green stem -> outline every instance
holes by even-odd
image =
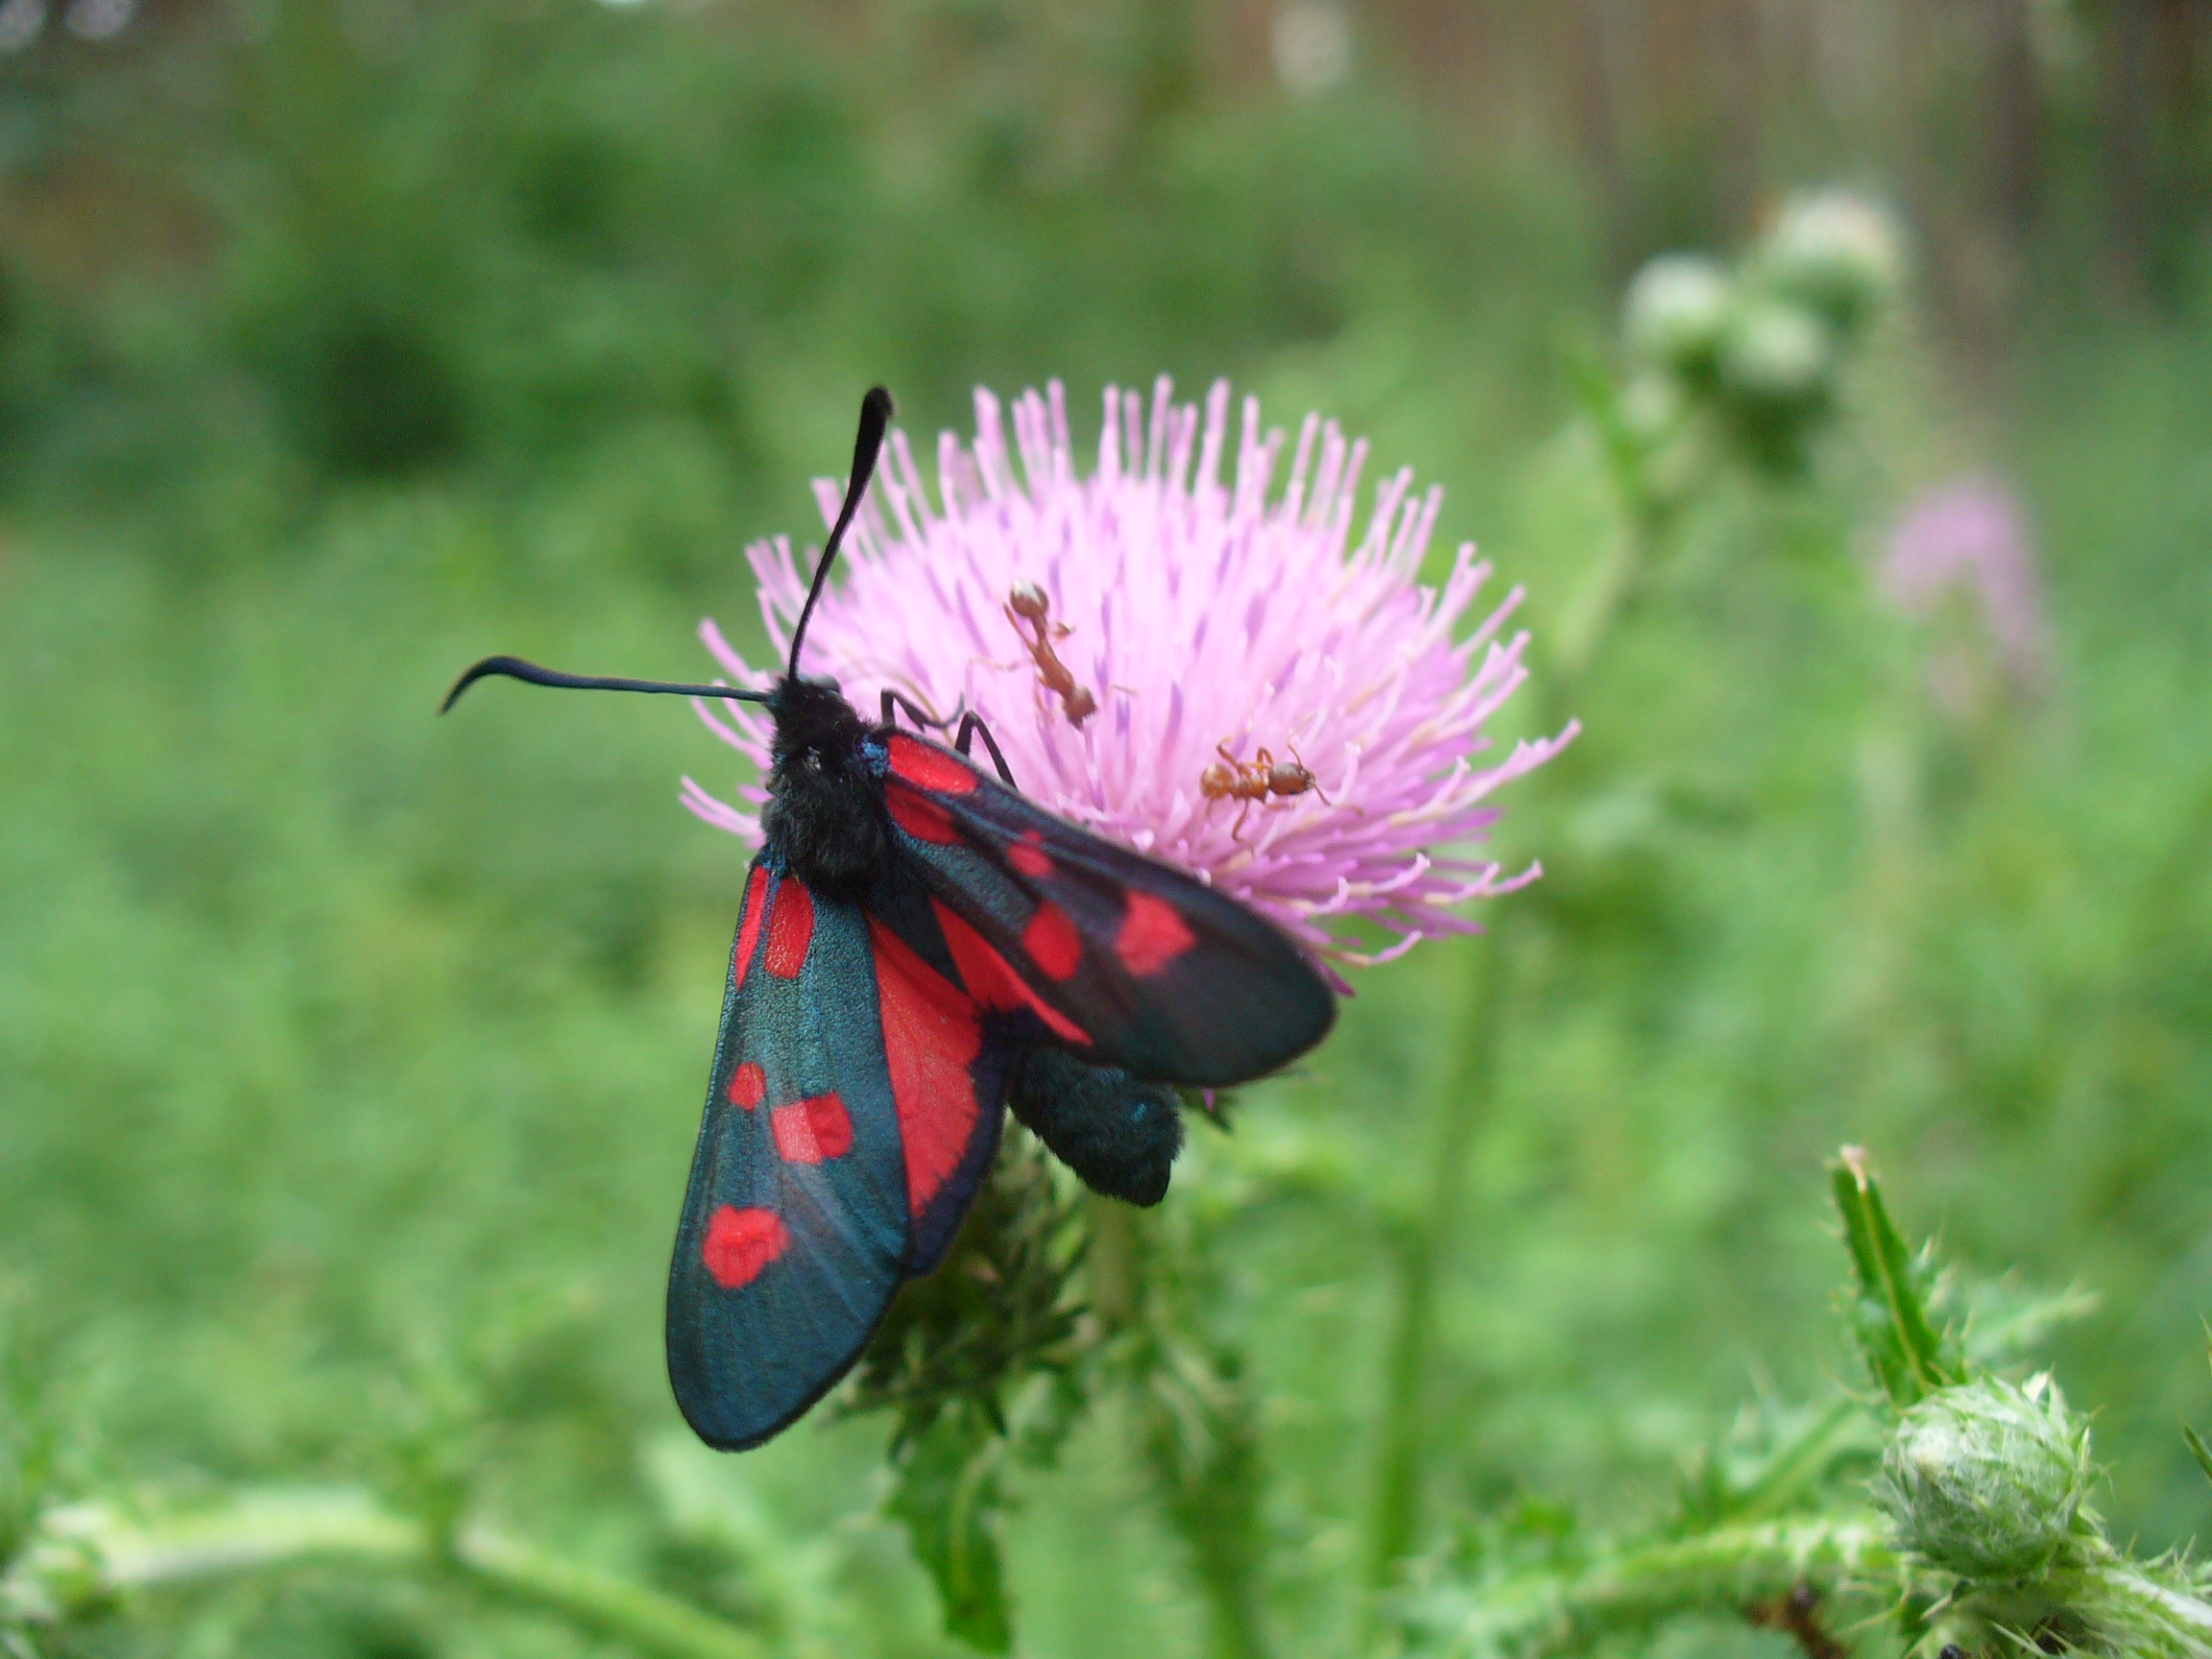
[[[1435,1139],[1430,1156],[1431,1183],[1424,1211],[1399,1236],[1398,1295],[1392,1317],[1366,1560],[1366,1582],[1371,1590],[1385,1589],[1412,1544],[1419,1517],[1421,1474],[1426,1449],[1427,1382],[1435,1337],[1435,1293],[1444,1254],[1456,1232],[1467,1162],[1479,1104],[1489,1094],[1498,1027],[1497,1001],[1503,975],[1495,966],[1504,940],[1495,935],[1469,944],[1457,1046],[1435,1093]]]
[[[1467,1162],[1480,1105],[1492,1092],[1501,1008],[1511,989],[1510,908],[1500,911],[1489,937],[1471,946],[1459,1044],[1434,1098],[1435,1132],[1428,1207],[1401,1235],[1396,1303],[1392,1312],[1365,1566],[1365,1582],[1371,1592],[1385,1588],[1413,1543],[1419,1517],[1425,1445],[1427,1382],[1434,1341],[1436,1284],[1459,1222]],[[1622,455],[1608,452],[1623,511],[1620,534],[1603,555],[1570,612],[1539,708],[1539,730],[1555,731],[1601,646],[1632,606],[1641,575],[1653,560],[1667,529],[1666,517]]]
[[[647,1586],[550,1555],[480,1527],[465,1527],[445,1546],[422,1521],[386,1511],[362,1492],[243,1493],[220,1507],[152,1520],[133,1520],[104,1504],[77,1504],[50,1512],[0,1582],[0,1623],[57,1624],[97,1613],[122,1596],[243,1574],[335,1560],[375,1570],[433,1570],[444,1566],[489,1589],[663,1659],[764,1659],[768,1649],[757,1638]]]
[[[1109,1333],[1126,1330],[1138,1316],[1142,1288],[1136,1212],[1120,1201],[1094,1193],[1088,1195],[1089,1238],[1086,1258],[1091,1308]]]
[[[2212,1603],[2161,1582],[2121,1562],[2093,1569],[2086,1575],[2106,1594],[2104,1621],[2131,1631],[2147,1651],[2171,1652],[2197,1659],[2212,1654]],[[2086,1604],[2097,1605],[2094,1595],[2083,1597]]]
[[[621,1576],[541,1552],[529,1546],[473,1527],[455,1536],[451,1561],[464,1575],[515,1600],[562,1615],[575,1624],[644,1651],[676,1659],[764,1659],[769,1649],[760,1640],[693,1606]]]
[[[1809,1583],[1826,1595],[1869,1580],[1900,1581],[1908,1570],[1887,1545],[1887,1523],[1870,1512],[1719,1527],[1696,1535],[1631,1549],[1578,1570],[1512,1573],[1472,1593],[1438,1632],[1450,1653],[1513,1652],[1520,1659],[1534,1659],[1581,1647],[1599,1637],[1634,1633],[1687,1613],[1736,1610]]]
[[[1220,1659],[1264,1659],[1268,1649],[1264,1614],[1263,1464],[1259,1425],[1237,1351],[1176,1338],[1162,1321],[1167,1316],[1157,1288],[1148,1283],[1142,1222],[1138,1213],[1115,1200],[1093,1198],[1089,1262],[1094,1305],[1107,1329],[1135,1329],[1140,1339],[1132,1369],[1138,1427],[1167,1521],[1189,1550],[1192,1575],[1207,1606],[1213,1651]],[[1204,1295],[1211,1283],[1202,1277],[1195,1286],[1170,1264],[1162,1278],[1182,1281],[1185,1293]],[[1203,1262],[1187,1263],[1203,1276]]]

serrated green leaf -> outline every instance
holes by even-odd
[[[2208,1479],[2212,1481],[2212,1449],[2208,1449],[2204,1441],[2191,1426],[2185,1424],[2180,1428],[2183,1437],[2190,1451]]]
[[[989,1427],[968,1411],[947,1411],[904,1446],[888,1510],[908,1527],[915,1555],[933,1579],[941,1597],[947,1633],[986,1653],[1008,1653],[1012,1645],[1011,1616],[1005,1593],[995,1522],[1002,1504],[997,1471],[1004,1444]]]
[[[1958,1283],[1931,1300],[1931,1312],[1948,1312],[1953,1306],[1962,1307],[1965,1314],[1960,1340],[1968,1364],[1994,1368],[2025,1359],[2058,1327],[2083,1318],[2096,1311],[2101,1304],[2097,1294],[2075,1286],[2056,1292],[2025,1288],[2009,1280],[1960,1275]]]
[[[1862,1148],[1845,1146],[1832,1175],[1833,1190],[1856,1275],[1850,1323],[1875,1381],[1899,1409],[1911,1406],[1935,1389],[1965,1381],[1967,1367],[1949,1330],[1938,1331],[1929,1320],[1927,1308],[1935,1278],[1928,1249],[1911,1253],[1889,1218]]]

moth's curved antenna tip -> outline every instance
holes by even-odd
[[[440,704],[438,712],[442,715],[449,710],[469,687],[482,678],[503,675],[522,676],[515,674],[517,669],[528,670],[535,666],[519,659],[504,655],[495,655],[478,661],[460,675]]]
[[[725,685],[638,680],[626,677],[586,676],[550,669],[517,657],[500,655],[485,658],[469,667],[454,685],[440,707],[441,714],[449,709],[469,686],[479,679],[500,675],[544,687],[667,694],[765,704],[773,702],[773,693]]]
[[[896,405],[891,394],[880,384],[870,388],[864,396],[862,409],[863,423],[885,427],[896,415]]]

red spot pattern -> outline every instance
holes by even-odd
[[[1127,897],[1127,911],[1115,942],[1115,951],[1128,972],[1142,978],[1157,974],[1193,946],[1196,937],[1176,910],[1166,901],[1131,889]]]
[[[792,1238],[784,1223],[774,1212],[758,1208],[737,1209],[725,1203],[712,1214],[702,1243],[702,1261],[709,1275],[725,1289],[735,1289],[749,1283],[788,1249]]]
[[[853,1131],[850,1117],[840,1097],[832,1092],[777,1108],[771,1114],[772,1134],[779,1153],[787,1163],[813,1165],[847,1154],[853,1145]]]
[[[733,973],[735,984],[741,986],[750,964],[758,936],[762,920],[767,871],[757,864],[750,872],[738,932],[733,949]]]
[[[732,1104],[745,1110],[751,1110],[758,1106],[765,1094],[765,1081],[763,1070],[757,1063],[748,1061],[736,1068],[727,1088],[727,1096]]]
[[[968,765],[950,754],[901,733],[888,738],[888,762],[890,771],[897,777],[920,788],[945,794],[965,795],[978,787],[979,776]]]
[[[1043,849],[1041,832],[1031,830],[1019,841],[1010,845],[1007,850],[1008,860],[1019,874],[1033,879],[1041,879],[1050,875],[1054,867],[1052,860]]]
[[[768,973],[787,979],[799,976],[812,937],[814,916],[811,895],[802,882],[786,877],[777,885],[764,965]]]
[[[995,949],[985,942],[965,921],[932,898],[931,903],[961,978],[971,998],[982,1008],[1008,1011],[1023,1008],[1031,1009],[1052,1032],[1070,1044],[1088,1047],[1092,1039],[1078,1026],[1043,1000]]]
[[[1040,902],[1022,935],[1022,948],[1036,967],[1055,981],[1064,981],[1073,974],[1082,957],[1082,941],[1072,922],[1060,907],[1047,901]]]
[[[894,780],[885,790],[886,805],[895,824],[916,839],[939,845],[956,845],[960,838],[947,811],[932,799]]]
[[[910,1214],[918,1216],[959,1166],[981,1114],[970,1070],[982,1048],[982,1037],[973,1002],[925,962],[887,926],[871,916],[869,924],[875,960],[885,1052],[905,1161]]]

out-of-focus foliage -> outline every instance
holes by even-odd
[[[178,4],[96,39],[99,7],[5,5],[45,28],[0,59],[0,1246],[8,1312],[0,1542],[119,1536],[274,1490],[240,1525],[328,1549],[282,1572],[179,1585],[156,1553],[52,1643],[60,1652],[578,1653],[660,1631],[662,1651],[950,1652],[940,1585],[970,1586],[966,1634],[1046,1653],[1335,1652],[1398,1639],[1390,1596],[1452,1564],[1542,1572],[1672,1517],[1781,1528],[1813,1466],[1871,1470],[1877,1446],[1802,1402],[1857,1366],[1825,1305],[1838,1259],[1807,1198],[1836,1143],[1879,1147],[1900,1214],[1940,1219],[1947,1254],[2100,1292],[2077,1323],[1996,1282],[1921,1285],[1970,1369],[2040,1325],[2072,1399],[2096,1405],[2103,1524],[2153,1553],[2204,1529],[2212,1499],[2175,1422],[2210,1420],[2197,1322],[2212,1304],[2212,876],[2207,875],[2212,341],[2201,311],[2201,137],[2128,92],[2156,9],[2018,8],[2027,58],[1972,60],[1988,85],[2032,70],[2029,152],[1939,84],[1968,46],[1828,33],[1854,97],[1918,99],[1909,135],[1972,129],[1974,167],[1925,179],[1911,147],[1843,143],[1839,108],[1620,99],[1620,51],[1689,8],[1594,33],[1584,5],[1495,60],[1593,129],[1590,152],[1508,133],[1513,108],[1455,98],[1452,54],[1407,50],[1442,10],[913,4],[780,14],[719,4]],[[681,710],[515,693],[430,718],[454,669],[494,648],[589,669],[691,676],[695,616],[744,613],[743,538],[815,524],[805,480],[841,465],[855,390],[887,380],[919,437],[964,418],[967,388],[1067,378],[1074,407],[1168,369],[1188,391],[1227,373],[1286,423],[1317,405],[1450,489],[1439,546],[1472,536],[1530,596],[1542,661],[1527,724],[1575,713],[1585,735],[1507,810],[1498,850],[1547,865],[1487,942],[1431,946],[1363,977],[1330,1045],[1193,1140],[1159,1214],[1091,1209],[1022,1245],[1027,1289],[985,1336],[1021,1367],[995,1392],[960,1346],[977,1276],[906,1310],[916,1341],[870,1371],[881,1404],[724,1460],[686,1440],[660,1371],[660,1286],[711,1035],[741,856],[675,808],[676,778],[725,762]],[[1973,608],[1905,613],[1871,573],[1910,500],[1967,471],[2014,480],[2046,656],[1956,699],[1937,669],[2004,649]],[[1863,316],[1781,207],[1787,183],[1872,180],[1904,211],[1896,302]],[[1662,364],[1685,395],[1790,422],[1790,445],[1718,444],[1678,475],[1623,438]],[[1781,1654],[1797,1613],[1764,1588],[1760,1616],[1660,1621],[1608,1651]],[[1965,207],[2026,154],[2042,192],[2001,237]],[[1757,189],[1684,134],[1762,136]],[[1880,1519],[1805,1548],[1889,1549]]]

